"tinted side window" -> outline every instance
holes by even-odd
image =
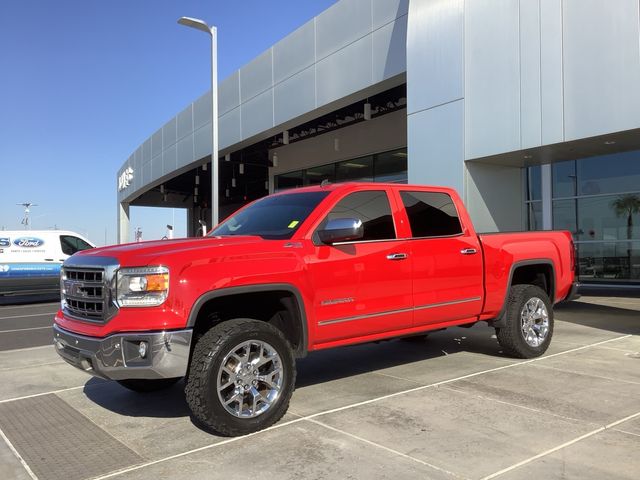
[[[61,248],[64,254],[68,255],[72,255],[77,252],[80,251],[93,248],[93,247],[83,240],[77,237],[65,235],[60,235]]]
[[[320,226],[322,229],[328,220],[342,218],[354,218],[359,219],[363,222],[364,234],[363,240],[377,240],[392,239],[396,238],[394,225],[389,201],[386,192],[382,191],[365,191],[353,193],[342,199],[331,211]]]
[[[400,194],[408,216],[413,238],[455,235],[462,233],[462,230],[457,211],[451,198],[448,194],[431,192],[417,192],[401,191]]]
[[[61,248],[63,253],[67,255],[73,255],[77,250],[77,245],[74,241],[73,243],[73,237],[67,236],[60,236]]]

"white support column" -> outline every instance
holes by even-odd
[[[130,242],[129,234],[130,224],[130,218],[129,203],[118,203],[117,237],[117,241],[119,244],[126,243]]]
[[[542,187],[541,185],[542,205],[542,228],[545,230],[553,230],[552,207],[552,169],[550,164],[541,165],[541,179]]]

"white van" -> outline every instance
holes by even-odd
[[[78,251],[94,248],[93,244],[81,235],[71,231],[51,230],[40,231],[32,230],[22,231],[0,231],[0,297],[18,295],[47,294],[59,292],[59,279],[62,262]]]

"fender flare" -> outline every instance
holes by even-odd
[[[536,265],[549,265],[551,269],[551,276],[549,289],[550,291],[550,300],[552,305],[554,304],[556,279],[555,266],[552,260],[547,258],[525,260],[516,262],[511,266],[507,283],[503,305],[498,315],[491,321],[490,325],[497,327],[503,327],[505,323],[505,317],[509,292],[512,282],[514,273],[516,269],[523,266]]]
[[[302,296],[297,288],[291,284],[281,283],[271,283],[267,284],[247,285],[243,286],[222,288],[206,292],[197,299],[190,311],[187,324],[187,328],[194,328],[199,313],[203,305],[211,300],[236,295],[250,293],[264,293],[280,291],[284,291],[290,293],[294,296],[296,305],[293,307],[297,309],[301,325],[301,341],[295,352],[297,358],[301,358],[307,355],[308,351],[308,326],[305,305]]]

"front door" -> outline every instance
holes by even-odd
[[[342,218],[356,218],[362,221],[365,235],[361,240],[333,245],[323,245],[315,238],[315,250],[306,259],[314,293],[314,310],[316,314],[316,337],[318,344],[410,327],[412,322],[411,266],[408,251],[409,241],[396,239],[396,230],[387,192],[381,189],[361,191],[349,194],[337,203],[317,229],[321,229],[329,219]]]

